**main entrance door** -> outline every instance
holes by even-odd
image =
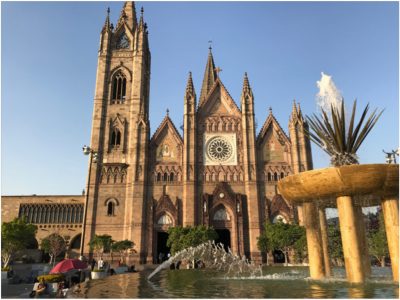
[[[157,233],[157,262],[160,263],[165,260],[167,259],[167,254],[170,253],[170,247],[167,247],[168,234],[169,233],[160,231],[158,232]]]
[[[231,242],[230,231],[227,229],[216,229],[217,235],[218,233],[218,237],[215,241],[216,244],[221,243],[223,244],[226,251],[228,251],[228,247],[231,248]]]

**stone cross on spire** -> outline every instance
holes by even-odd
[[[219,77],[219,73],[223,70],[219,67],[216,67],[214,70],[216,74],[217,77]]]

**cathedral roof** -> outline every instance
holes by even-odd
[[[286,134],[284,130],[282,128],[279,123],[274,116],[272,112],[272,110],[270,107],[269,111],[270,111],[268,116],[266,120],[257,137],[257,143],[261,143],[270,126],[274,124],[283,135],[287,142],[290,143],[290,139],[289,138]]]
[[[179,143],[183,143],[183,140],[181,136],[170,117],[169,116],[169,112],[167,109],[167,113],[166,115],[157,129],[153,135],[150,140],[150,143],[152,143],[157,140],[158,137],[167,126],[171,129],[174,136],[178,139]]]
[[[236,110],[240,115],[241,111],[239,107],[238,107],[236,103],[233,99],[229,92],[226,88],[218,76],[214,84],[202,102],[200,102],[198,107],[198,111],[202,110],[210,100],[213,93],[219,86],[223,92],[227,95],[228,99],[228,100],[232,105],[235,111]]]

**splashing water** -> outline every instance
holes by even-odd
[[[229,248],[227,253],[222,244],[217,244],[213,241],[209,241],[195,247],[190,247],[178,252],[160,265],[148,276],[148,281],[161,270],[169,268],[172,264],[180,262],[187,262],[200,261],[207,268],[225,271],[227,277],[249,277],[262,276],[261,266],[256,266],[244,256],[241,257],[232,253]]]
[[[320,81],[317,81],[317,87],[320,89],[316,96],[316,101],[319,109],[322,109],[327,112],[331,112],[331,105],[338,109],[340,108],[340,104],[342,100],[342,96],[341,93],[330,76],[321,72],[321,77]]]

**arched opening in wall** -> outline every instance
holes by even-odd
[[[26,248],[27,249],[38,249],[39,247],[39,245],[36,239],[37,238],[31,237],[27,243]]]
[[[274,263],[285,263],[285,258],[284,253],[280,250],[275,250],[273,251]]]
[[[214,213],[212,219],[212,224],[216,230],[218,237],[215,241],[217,243],[221,243],[223,244],[226,251],[228,251],[228,248],[231,248],[231,233],[229,229],[230,228],[232,219],[225,206],[221,204],[214,209]]]
[[[280,175],[280,179],[283,179],[285,176],[283,172],[281,172]]]
[[[220,243],[224,245],[224,248],[227,252],[229,247],[230,249],[231,247],[231,240],[230,231],[227,229],[216,229],[217,235],[218,233],[218,237],[215,241],[216,244]]]
[[[114,203],[110,201],[107,205],[107,216],[113,216],[114,214]]]
[[[169,181],[168,180],[168,174],[166,173],[164,173],[163,180],[165,182]]]
[[[162,177],[161,173],[157,173],[157,182],[160,182],[161,180],[161,175]]]
[[[156,251],[157,257],[157,263],[161,263],[166,260],[168,259],[168,255],[170,252],[170,247],[167,246],[167,242],[169,234],[166,232],[162,231],[158,231],[156,235],[157,241],[157,253]]]
[[[279,214],[275,216],[272,221],[273,224],[280,222],[285,224],[289,223],[288,222],[285,217]]]
[[[112,100],[119,100],[124,101],[126,96],[126,79],[124,75],[123,75],[121,71],[119,71],[113,80],[112,93]]]
[[[119,129],[118,128],[114,128],[112,133],[111,136],[111,144],[110,142],[111,148],[117,147],[115,148],[118,148],[120,146],[121,142],[121,133]]]
[[[272,179],[271,178],[271,173],[269,172],[268,171],[267,180],[269,183]]]
[[[70,242],[70,248],[73,249],[80,249],[81,239],[81,234],[79,234],[75,236]]]
[[[278,176],[276,172],[274,174],[274,181],[278,181]]]
[[[170,173],[170,177],[169,181],[174,181],[174,173]]]

